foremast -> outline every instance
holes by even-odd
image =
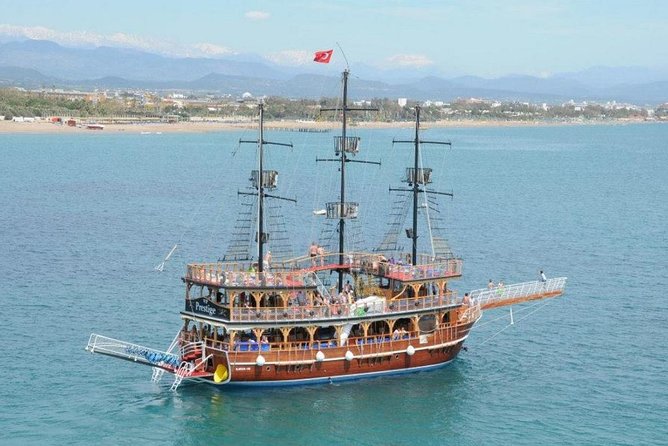
[[[431,182],[431,173],[432,169],[428,168],[420,167],[420,150],[421,144],[430,144],[451,146],[451,142],[443,141],[429,141],[420,139],[420,106],[415,106],[415,136],[413,140],[393,140],[393,144],[400,143],[410,143],[414,144],[414,164],[413,169],[407,168],[407,172],[405,181],[412,189],[390,188],[390,191],[405,191],[412,192],[412,228],[408,236],[412,241],[411,264],[416,266],[417,262],[418,219],[418,204],[419,194],[423,193],[453,196],[452,193],[433,191],[426,189],[426,185]]]

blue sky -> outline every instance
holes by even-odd
[[[352,65],[360,62],[377,67],[436,71],[446,75],[470,74],[491,77],[514,73],[538,75],[580,70],[595,66],[641,66],[666,70],[668,62],[668,1],[635,1],[600,0],[562,1],[543,0],[465,1],[461,0],[421,1],[254,0],[140,1],[116,0],[102,3],[70,0],[46,1],[3,1],[0,17],[0,37],[23,36],[53,40],[65,45],[107,45],[126,46],[175,55],[217,55],[254,53],[285,65],[309,64],[314,50],[336,48],[336,41],[343,47]],[[337,50],[334,63],[343,63]]]

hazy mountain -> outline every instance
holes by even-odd
[[[578,72],[554,74],[553,79],[569,79],[580,83],[586,86],[598,89],[604,89],[625,84],[636,84],[651,83],[668,80],[668,72],[644,67],[611,67],[597,66]]]
[[[40,87],[60,80],[53,78],[44,75],[36,70],[18,67],[8,66],[0,66],[0,86],[18,86],[27,88]]]
[[[512,75],[494,79],[486,79],[473,76],[469,76],[452,79],[452,82],[458,85],[473,88],[489,89],[523,93],[553,96],[572,96],[583,97],[591,94],[592,90],[579,82],[571,79],[553,78],[541,78],[523,75]]]
[[[135,50],[112,47],[82,48],[68,48],[49,41],[25,40],[0,43],[0,85],[15,85],[30,88],[44,87],[136,89],[205,91],[238,95],[248,91],[256,95],[273,95],[314,98],[339,96],[340,92],[340,75],[326,76],[312,73],[317,67],[288,68],[277,65],[254,54],[242,54],[221,58],[173,58]],[[450,101],[459,97],[482,97],[492,99],[555,103],[570,100],[613,100],[643,104],[655,104],[668,101],[668,74],[655,70],[638,67],[596,67],[576,73],[563,73],[544,78],[522,75],[511,75],[493,79],[469,76],[446,79],[435,68],[383,70],[362,64],[355,64],[356,71],[351,75],[354,86],[349,92],[352,99],[387,97],[391,98],[402,97],[419,100],[435,100]]]
[[[603,94],[607,97],[615,99],[621,102],[628,102],[640,105],[654,105],[668,102],[668,81],[659,81],[656,82],[628,85],[619,85],[605,89]]]
[[[211,73],[216,73],[237,76],[260,77],[279,79],[287,77],[284,73],[265,64],[249,61],[239,61],[230,59],[188,58],[172,58],[131,49],[111,47],[83,48],[68,48],[49,41],[28,40],[19,42],[11,42],[0,44],[0,65],[33,69],[66,80],[92,79],[113,76],[137,80],[194,80]]]

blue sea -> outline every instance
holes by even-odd
[[[257,137],[253,132],[142,135],[137,132],[0,136],[0,277],[2,304],[0,382],[0,444],[7,445],[223,445],[307,444],[312,445],[653,445],[668,444],[668,130],[667,124],[511,128],[427,129],[424,139],[452,141],[454,147],[424,146],[424,163],[434,169],[434,188],[455,194],[440,201],[450,247],[464,259],[464,277],[453,285],[461,292],[484,287],[489,279],[511,283],[536,279],[541,268],[549,277],[568,276],[567,292],[560,298],[513,308],[514,326],[508,308],[486,311],[454,363],[435,371],[330,385],[252,390],[183,385],[173,394],[166,379],[161,385],[150,382],[151,369],[83,351],[91,332],[165,349],[179,329],[184,292],[181,280],[187,262],[216,260],[224,253],[239,207],[239,197],[256,162],[254,146],[237,144],[239,139]],[[269,132],[266,139],[293,143],[295,148],[267,147],[267,167],[280,171],[278,194],[299,199],[295,206],[286,202],[285,216],[298,255],[319,236],[320,219],[311,212],[338,198],[336,164],[315,163],[315,159],[333,157],[332,134]],[[410,145],[391,145],[392,138],[412,139],[411,129],[351,130],[363,140],[358,159],[381,161],[381,166],[348,163],[349,199],[360,203],[361,240],[371,247],[380,240],[392,198],[388,186],[400,186],[405,167],[412,166]],[[175,243],[179,246],[161,274],[154,270]]]

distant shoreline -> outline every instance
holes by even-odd
[[[103,130],[93,130],[82,127],[70,127],[45,121],[26,122],[0,121],[0,134],[64,134],[127,133],[132,134],[151,133],[207,133],[256,129],[256,124],[251,122],[236,123],[218,122],[197,122],[122,124],[105,124]],[[662,121],[629,120],[583,121],[506,121],[484,120],[463,120],[459,121],[434,121],[421,123],[423,128],[479,128],[502,127],[538,127],[600,125],[619,125],[651,123],[656,123]],[[340,123],[332,122],[306,122],[293,120],[265,122],[267,130],[276,129],[290,131],[318,131],[335,130],[340,127]],[[349,128],[354,129],[414,128],[414,122],[359,122]]]

